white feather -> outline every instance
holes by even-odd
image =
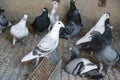
[[[82,69],[81,74],[83,74],[87,72],[98,68],[97,65],[88,65],[86,64],[92,63],[92,62],[84,58],[82,58],[82,62],[83,61],[85,66],[83,70]]]
[[[29,32],[28,33],[28,28],[26,26],[27,15],[23,15],[25,16],[21,19],[21,21],[15,25],[12,26],[10,30],[11,36],[12,34],[14,38],[19,39],[23,38],[27,36],[28,36]]]
[[[59,20],[58,9],[58,5],[57,1],[53,1],[52,4],[53,2],[53,7],[49,15],[50,21],[50,25],[48,29],[49,29],[49,32],[51,28],[55,23],[55,22]]]
[[[101,33],[102,34],[103,34],[105,30],[105,25],[104,27],[105,21],[105,20],[110,18],[110,16],[109,15],[105,13],[105,14],[102,15],[102,16],[97,23],[90,31],[85,34],[85,36],[84,36],[77,41],[76,44],[77,45],[82,44],[80,43],[90,42],[91,41],[91,37],[90,33],[93,31],[97,31]]]
[[[73,72],[73,71],[77,65],[78,63],[83,62],[84,65],[83,68],[80,69],[80,74],[83,74],[90,71],[98,68],[97,65],[94,64],[94,65],[87,65],[89,64],[93,64],[92,62],[85,58],[77,58],[68,63],[66,67],[66,71],[70,73],[71,74],[76,74],[74,73]],[[74,70],[77,72],[79,71]],[[77,70],[78,70],[78,69],[77,68]]]

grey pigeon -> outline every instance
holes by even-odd
[[[112,43],[111,45],[107,39],[105,39],[105,38],[101,33],[97,31],[93,31],[91,34],[92,39],[90,43],[91,48],[92,46],[93,51],[93,55],[97,58],[98,58],[99,61],[106,64],[108,66],[107,73],[109,73],[110,72],[113,65],[115,65],[120,64],[120,54],[112,47]]]
[[[37,62],[35,63],[38,63],[40,57],[45,57],[49,58],[50,53],[54,51],[57,47],[59,42],[59,31],[61,27],[65,27],[63,23],[61,21],[57,21],[53,26],[52,30],[44,37],[43,37],[39,43],[37,45],[35,49],[22,58],[21,62],[24,62],[37,58]]]
[[[85,58],[80,57],[80,53],[78,49],[79,48],[74,47],[70,48],[73,50],[71,50],[72,54],[70,62],[66,65],[66,70],[69,74],[76,75],[81,75],[83,77],[91,77],[93,79],[98,79],[103,78],[103,75],[102,74],[98,72],[98,68],[97,65],[96,65],[89,60]]]
[[[5,16],[1,14],[1,12],[2,12],[6,11],[4,9],[0,7],[0,29],[0,33],[2,33],[2,31],[12,25],[11,22],[9,22]]]
[[[13,46],[12,46],[13,48],[17,40],[23,39],[23,38],[27,37],[29,33],[28,29],[26,25],[26,20],[27,22],[28,15],[24,15],[24,17],[16,24],[11,27],[10,32],[13,37]]]
[[[90,33],[93,31],[99,31],[102,35],[104,33],[105,29],[105,21],[108,19],[110,19],[110,13],[106,12],[105,12],[99,20],[95,26],[91,29],[89,29],[91,30],[84,35],[86,36],[84,36],[77,41],[76,44],[77,45],[88,42],[90,42],[92,38],[91,37]],[[111,27],[112,29],[112,26]]]
[[[60,37],[67,39],[70,39],[74,37],[78,34],[79,34],[81,29],[83,25],[82,25],[80,12],[81,11],[77,10],[75,12],[74,10],[73,18],[70,20],[69,21],[66,26],[62,31],[60,35]]]

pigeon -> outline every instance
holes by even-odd
[[[93,50],[92,52],[95,57],[102,63],[105,63],[106,64],[108,68],[107,69],[107,73],[111,72],[112,66],[115,65],[120,64],[120,54],[112,47],[112,43],[111,45],[108,40],[106,40],[104,36],[99,32],[97,31],[92,31],[94,32],[90,32],[92,33],[90,34],[92,38],[91,42],[90,43],[91,46]]]
[[[81,75],[83,77],[91,77],[93,79],[98,79],[103,78],[103,75],[102,74],[97,71],[99,71],[97,65],[96,65],[89,60],[85,58],[80,57],[80,53],[78,49],[79,48],[73,47],[71,49],[72,55],[70,61],[66,66],[66,70],[69,74],[76,75]]]
[[[69,21],[64,29],[62,30],[60,38],[61,37],[67,39],[71,39],[72,38],[78,34],[79,34],[81,29],[82,25],[81,19],[80,12],[81,11],[78,10],[74,11],[74,12],[72,20],[69,20]]]
[[[49,12],[50,23],[50,27],[49,25],[48,31],[50,31],[52,27],[55,23],[55,22],[59,20],[58,9],[58,2],[56,1],[51,2],[53,3],[53,9],[52,9],[50,14]]]
[[[106,12],[102,15],[102,16],[97,23],[90,31],[85,34],[85,36],[84,36],[77,41],[75,45],[78,45],[82,43],[90,42],[91,40],[90,32],[91,33],[93,31],[99,31],[102,35],[104,33],[105,29],[105,21],[108,19],[110,19],[110,13]],[[111,27],[112,29],[112,26]]]
[[[28,15],[25,14],[24,17],[20,20],[21,21],[11,27],[10,32],[13,37],[13,48],[17,40],[23,39],[23,38],[27,37],[29,33],[28,29],[26,25],[26,20],[27,22]]]
[[[64,28],[65,27],[63,23],[60,21],[56,21],[56,22],[53,26],[52,30],[44,37],[41,39],[41,40],[37,45],[35,49],[22,58],[21,62],[24,62],[37,58],[37,63],[39,59],[41,57],[45,57],[49,58],[50,53],[54,51],[57,47],[59,42],[59,31],[62,26]]]
[[[2,31],[12,25],[11,22],[9,22],[5,16],[1,14],[1,12],[2,12],[6,11],[4,9],[0,7],[0,29],[0,33],[2,33]]]
[[[102,34],[107,41],[109,45],[110,44],[112,43],[112,31],[111,30],[112,26],[110,22],[110,19],[106,19],[105,24],[105,30],[103,34]],[[86,43],[81,46],[81,49],[90,50],[92,50],[92,47],[90,46],[90,42]]]
[[[47,30],[50,24],[50,20],[48,16],[48,9],[47,8],[43,8],[43,11],[41,15],[36,17],[32,24],[32,26],[35,32],[36,35],[37,31],[39,33],[44,33],[45,30]]]
[[[77,9],[75,4],[75,0],[70,0],[70,8],[66,15],[67,19],[67,20],[71,20],[73,17],[74,10],[75,12]]]

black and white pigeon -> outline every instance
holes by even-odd
[[[60,38],[61,37],[66,39],[70,39],[74,37],[78,34],[79,34],[81,29],[83,25],[82,25],[80,12],[81,11],[78,10],[74,11],[73,16],[74,17],[70,20],[69,20],[66,26],[61,32]]]
[[[93,31],[91,34],[92,39],[90,43],[91,48],[92,46],[93,51],[92,51],[94,56],[97,58],[98,58],[98,59],[101,63],[105,63],[108,67],[107,69],[107,73],[109,73],[110,72],[113,65],[115,65],[120,64],[120,54],[114,49],[110,43],[110,41],[106,39],[105,38],[101,33],[97,31]]]
[[[74,11],[78,10],[77,9],[75,4],[75,0],[70,0],[70,8],[66,15],[67,19],[67,20],[71,20],[73,17]]]
[[[45,30],[47,30],[50,24],[50,20],[48,16],[48,9],[47,8],[43,8],[43,11],[41,15],[36,17],[32,24],[32,26],[35,32],[36,35],[37,31],[39,33],[44,33]]]
[[[105,21],[108,19],[110,19],[110,13],[106,12],[105,12],[99,20],[95,26],[91,29],[89,29],[91,30],[84,35],[86,36],[84,36],[78,40],[76,41],[76,45],[78,45],[82,43],[90,42],[92,38],[91,37],[90,33],[93,31],[99,31],[102,35],[105,31]],[[112,29],[112,26],[111,27]]]
[[[16,24],[11,27],[10,32],[13,37],[13,46],[12,46],[13,48],[17,40],[23,39],[24,38],[28,36],[29,32],[27,27],[26,24],[28,17],[29,16],[25,14],[21,20]]]
[[[65,27],[63,23],[61,21],[57,21],[53,26],[52,30],[44,37],[43,37],[39,43],[37,45],[35,49],[22,58],[21,62],[24,62],[37,58],[36,64],[37,63],[38,63],[40,57],[49,57],[50,53],[54,51],[57,47],[59,42],[59,31],[62,26],[64,28]]]
[[[59,21],[58,8],[58,2],[57,1],[53,1],[53,3],[52,1],[53,7],[50,13],[49,14],[50,21],[50,25],[48,29],[48,31],[50,31],[52,27],[55,23],[57,21]]]
[[[1,14],[1,13],[5,11],[4,9],[0,7],[0,33],[2,33],[2,31],[12,25],[11,22],[9,22],[5,16]]]
[[[72,54],[70,62],[66,65],[66,70],[69,74],[76,75],[81,75],[83,77],[91,77],[93,79],[98,79],[103,78],[103,75],[100,73],[99,72],[97,65],[96,65],[89,60],[85,58],[80,57],[80,53],[78,49],[79,48],[73,47],[71,49]]]
[[[103,34],[102,34],[109,44],[113,43],[112,42],[112,33],[111,28],[112,26],[110,22],[110,19],[106,19],[105,24],[105,30]],[[86,43],[81,46],[81,49],[90,50],[92,50],[92,47],[90,46],[90,42]]]

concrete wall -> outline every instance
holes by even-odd
[[[35,16],[37,16],[41,14],[41,10],[45,7],[47,7],[49,10],[50,11],[52,7],[52,0],[0,0],[0,4],[6,9],[6,12],[5,13],[8,18],[12,21],[19,21],[24,14],[28,14],[29,16],[29,22],[32,22],[34,20]],[[109,11],[111,13],[112,17],[111,22],[115,24],[115,23],[119,24],[120,18],[120,0],[107,0],[107,4],[106,7],[98,7],[98,0],[76,0],[76,4],[77,8],[81,10],[81,14],[83,17],[84,23],[86,19],[88,20],[92,20],[97,21],[104,12],[105,11]],[[60,0],[59,7],[59,13],[62,20],[65,20],[66,19],[66,15],[65,17],[67,10],[68,12],[69,6],[69,1],[71,0]]]

